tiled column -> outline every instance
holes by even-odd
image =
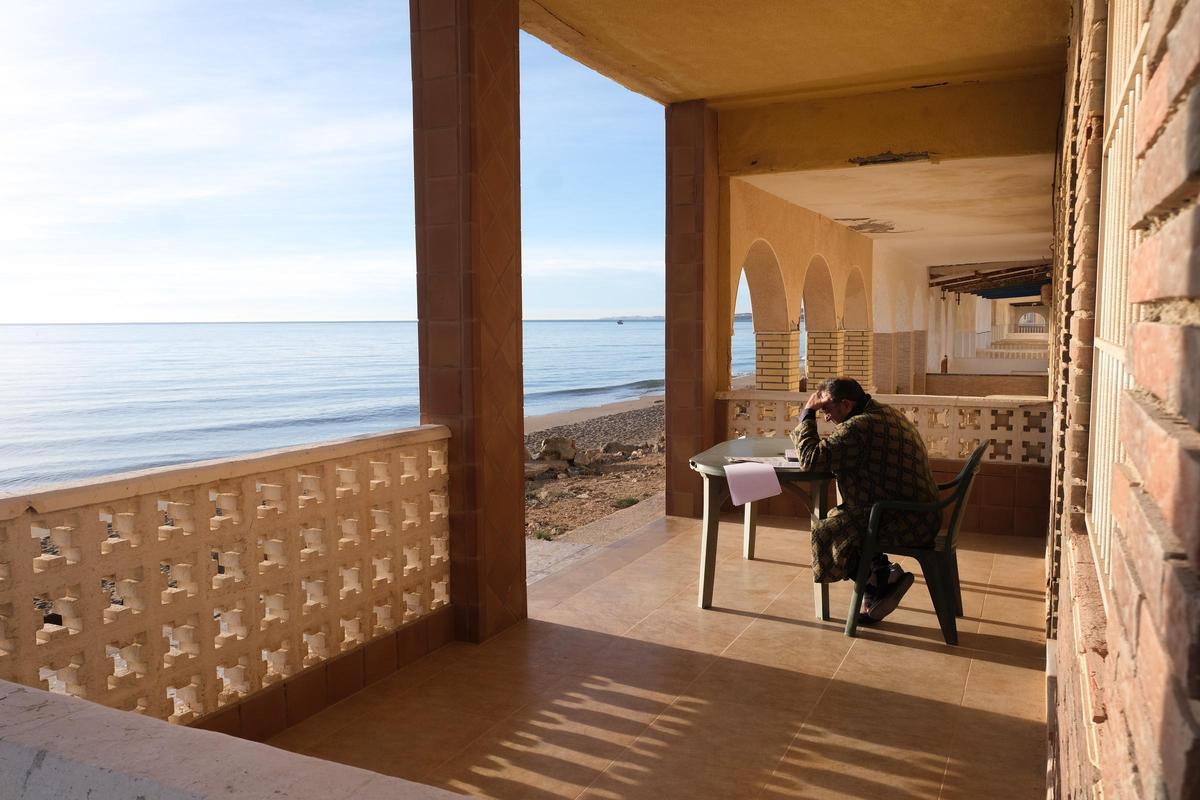
[[[896,332],[895,361],[895,368],[896,392],[902,394],[912,393],[913,368],[912,364],[913,344],[913,336],[912,331]]]
[[[873,381],[876,391],[883,393],[891,393],[895,385],[894,343],[895,335],[891,333],[883,333],[875,332],[873,336]]]
[[[479,642],[526,616],[523,478],[523,424],[520,249],[518,27],[518,0],[411,0],[410,11],[412,39],[418,317],[422,422],[446,424],[451,431],[450,450],[451,597],[457,637]]]
[[[912,355],[913,375],[912,392],[918,394],[923,394],[926,389],[926,382],[925,378],[927,370],[928,348],[928,335],[926,330],[915,330],[913,334],[913,351]]]
[[[872,383],[873,376],[872,353],[873,347],[872,332],[864,330],[844,330],[843,338],[842,374],[856,379],[865,387]]]
[[[671,515],[700,517],[702,510],[702,480],[688,466],[688,459],[723,438],[724,420],[718,421],[714,395],[721,385],[721,370],[728,376],[728,323],[721,325],[719,268],[717,251],[719,191],[716,156],[716,116],[701,100],[669,105],[666,110],[666,376],[666,511]]]
[[[760,389],[799,392],[800,381],[799,352],[799,330],[777,332],[756,332],[756,375],[755,388]]]
[[[810,389],[814,387],[814,383],[825,379],[840,376],[842,369],[843,345],[843,330],[832,331],[808,331],[806,352],[807,364],[807,375]]]

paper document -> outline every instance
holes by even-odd
[[[798,467],[798,462],[789,460],[782,456],[776,456],[772,457],[727,457],[726,461],[731,464],[738,463],[751,463],[764,464],[773,467]]]
[[[757,462],[727,464],[724,470],[733,505],[740,505],[778,495],[783,490],[772,466]]]

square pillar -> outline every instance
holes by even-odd
[[[843,330],[831,331],[807,331],[806,370],[810,389],[815,388],[815,382],[842,375],[843,366]]]
[[[666,242],[665,265],[666,323],[666,510],[669,515],[699,517],[702,512],[702,480],[688,466],[689,458],[723,439],[724,420],[718,421],[715,394],[728,383],[728,320],[720,324],[722,303],[718,256],[719,186],[717,170],[716,116],[701,100],[669,105],[666,109]]]
[[[913,392],[913,349],[914,339],[912,331],[904,331],[896,333],[895,359],[896,367],[896,393],[903,394],[909,394]]]
[[[928,335],[926,330],[915,330],[913,334],[913,351],[912,356],[913,372],[912,391],[916,394],[923,394],[926,390],[926,380],[928,353]]]
[[[873,349],[872,353],[873,367],[873,383],[876,391],[883,393],[891,393],[895,384],[895,357],[894,353],[895,337],[894,333],[883,333],[875,332],[873,336]]]
[[[518,0],[410,0],[413,93],[416,242],[421,421],[449,426],[451,597],[457,638],[480,642],[526,616],[523,474],[523,403],[520,240]]]
[[[842,375],[856,379],[865,387],[869,387],[873,381],[873,339],[871,331],[863,330],[844,330],[843,335]]]
[[[756,348],[756,372],[755,389],[799,392],[800,382],[799,351],[799,330],[777,332],[755,332]]]

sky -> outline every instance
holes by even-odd
[[[416,314],[408,2],[167,0],[96,2],[0,0],[0,312],[0,323],[415,319]],[[524,317],[532,319],[663,314],[663,108],[521,34],[521,79]]]

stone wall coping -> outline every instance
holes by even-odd
[[[871,394],[875,400],[890,405],[904,404],[973,407],[978,406],[1024,408],[1034,406],[1050,405],[1050,399],[1035,395],[990,395],[985,397],[900,394]],[[787,392],[743,389],[715,393],[717,400],[807,401],[810,392]]]
[[[58,485],[30,493],[16,494],[0,494],[0,520],[15,518],[28,510],[42,514],[188,486],[296,467],[319,461],[355,456],[402,446],[445,440],[450,437],[450,429],[443,425],[423,425],[389,432],[259,452],[236,458],[223,458],[130,472]]]
[[[125,800],[134,796],[160,800],[195,800],[212,797],[265,798],[288,800],[451,800],[460,794],[220,734],[187,727],[0,680],[0,788],[5,800]]]

